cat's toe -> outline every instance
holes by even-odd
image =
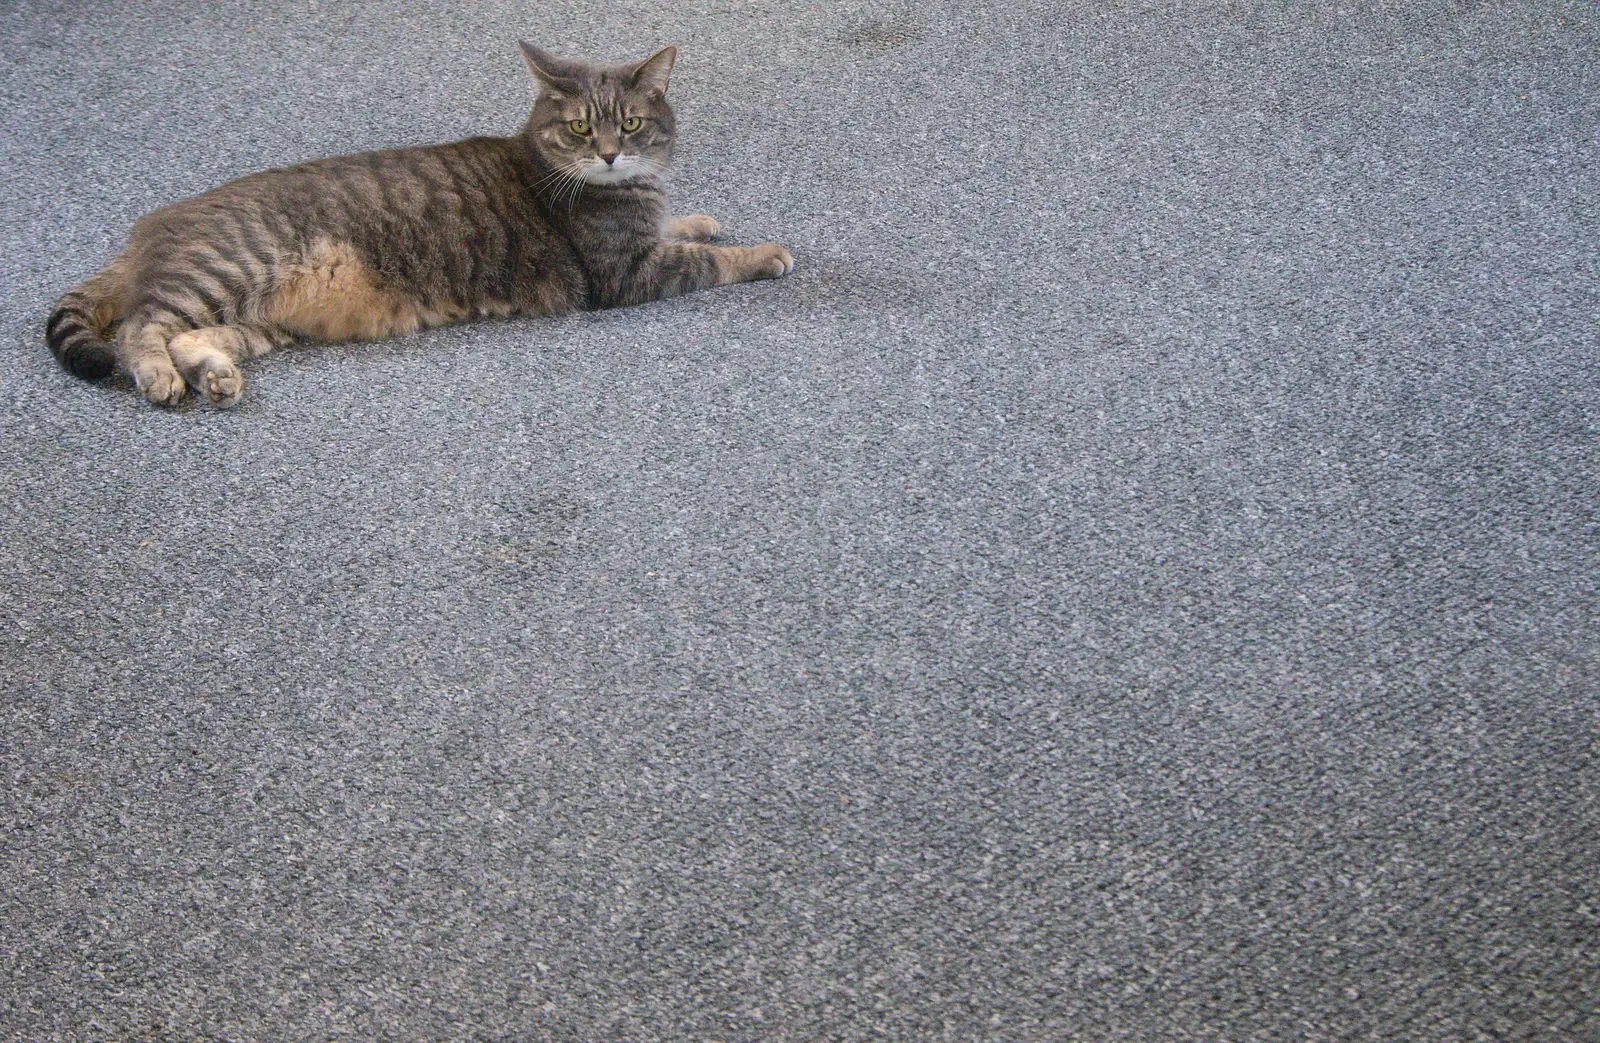
[[[146,399],[157,405],[174,406],[182,399],[185,389],[185,383],[179,372],[169,364],[146,363],[135,367],[133,374],[136,386]]]
[[[225,408],[233,406],[240,398],[243,388],[243,376],[232,363],[222,363],[209,368],[202,376],[202,389],[210,401],[217,406]]]

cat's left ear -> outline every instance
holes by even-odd
[[[675,46],[668,46],[633,68],[630,83],[632,87],[663,95],[667,92],[669,77],[675,61],[676,51]]]

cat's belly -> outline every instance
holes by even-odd
[[[573,294],[554,281],[539,287],[534,299],[522,302],[492,299],[465,302],[422,301],[404,291],[389,287],[371,271],[351,245],[324,239],[315,241],[301,259],[281,267],[276,289],[266,307],[266,320],[293,333],[334,341],[376,339],[477,318],[502,318],[525,312],[552,314],[576,309]]]
[[[285,264],[279,270],[276,288],[265,309],[267,320],[291,332],[331,340],[372,339],[413,331],[423,324],[421,311],[415,302],[382,286],[351,245],[322,238],[312,243],[301,258]]]

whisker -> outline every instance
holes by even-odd
[[[562,164],[548,173],[532,186],[535,190],[552,181],[559,183],[582,165],[582,160],[575,159]]]
[[[552,192],[551,203],[552,207],[557,207],[565,204],[570,213],[571,207],[568,198],[572,192],[575,184],[579,179],[572,171],[574,167],[570,167]]]
[[[544,186],[550,182],[554,182],[558,190],[575,171],[582,170],[583,160],[568,160],[534,183],[534,189]]]
[[[664,173],[666,169],[666,164],[642,155],[636,158],[638,163],[643,170],[645,177],[655,178]]]

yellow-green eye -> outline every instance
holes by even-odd
[[[590,125],[588,121],[583,119],[574,119],[567,124],[574,134],[587,135],[590,130]]]
[[[642,124],[641,118],[636,117],[629,117],[621,123],[621,129],[625,132],[634,132],[638,130]]]

